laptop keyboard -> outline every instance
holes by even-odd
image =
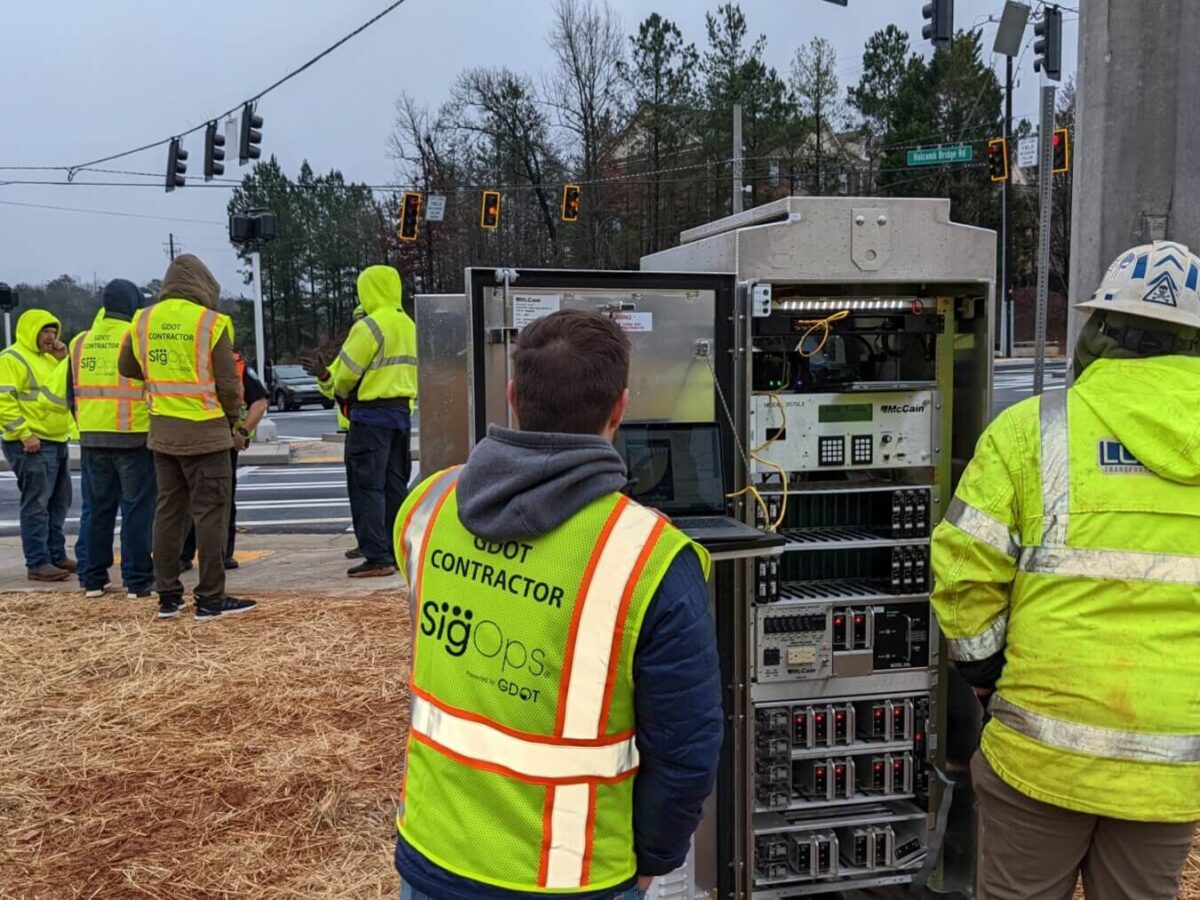
[[[712,528],[725,527],[731,524],[728,518],[722,517],[689,516],[679,518],[677,521],[689,527],[698,528]]]

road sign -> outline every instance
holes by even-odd
[[[907,154],[907,165],[911,167],[929,165],[964,163],[970,163],[973,159],[973,147],[968,144],[952,146],[909,150]]]
[[[1038,166],[1039,140],[1037,136],[1020,138],[1018,145],[1018,167],[1023,168],[1030,168]]]
[[[431,222],[440,222],[444,220],[446,205],[446,199],[445,195],[428,195],[426,199],[426,221]]]

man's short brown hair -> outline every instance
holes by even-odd
[[[520,427],[523,431],[598,434],[603,431],[628,382],[630,355],[630,343],[624,332],[608,317],[592,312],[564,310],[535,321],[520,332],[513,355],[513,373],[516,411]]]

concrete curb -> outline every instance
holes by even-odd
[[[281,442],[277,443],[255,443],[239,454],[239,464],[243,466],[275,466],[288,465],[291,461],[291,452],[288,444]],[[69,463],[71,471],[78,471],[81,466],[81,449],[78,443],[73,442],[68,445]],[[6,472],[11,470],[6,458],[0,457],[0,471]]]

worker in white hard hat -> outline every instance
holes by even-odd
[[[1003,412],[986,431],[933,538],[934,607],[953,662],[991,712],[971,769],[978,802],[980,855],[977,897],[981,900],[1070,900],[1080,873],[1089,900],[1173,900],[1200,815],[1200,283],[1200,259],[1179,243],[1158,242],[1126,251],[1111,265],[1099,289],[1078,308],[1091,311],[1076,347],[1074,387],[1030,399]]]

